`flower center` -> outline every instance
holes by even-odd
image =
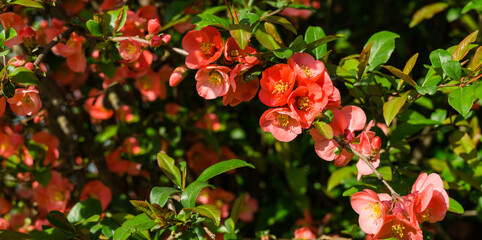
[[[406,227],[399,225],[401,224],[396,224],[398,225],[393,225],[391,228],[391,230],[392,236],[400,239],[403,238],[404,234],[403,231],[405,228]]]
[[[283,126],[281,127],[286,127],[289,123],[289,116],[285,114],[278,114],[276,117],[278,121],[278,125]]]
[[[429,220],[431,214],[432,208],[427,208],[426,210],[421,213],[421,218],[422,222],[424,222]]]
[[[309,98],[305,96],[301,97],[299,97],[296,99],[296,103],[298,107],[300,110],[309,111],[311,108],[311,102]]]
[[[281,80],[278,81],[278,82],[274,84],[274,89],[272,93],[272,94],[281,93],[281,94],[287,91],[289,87],[289,83],[285,82],[284,82]]]
[[[64,194],[60,191],[56,191],[54,195],[54,200],[57,201],[62,201],[66,198],[64,198]]]
[[[301,65],[300,69],[301,67],[301,69],[305,74],[309,79],[312,75],[311,69],[307,68],[309,67],[305,65]]]
[[[234,49],[230,51],[230,57],[233,57],[231,58],[236,57],[239,55],[239,51],[236,49]]]
[[[213,55],[215,51],[214,46],[214,44],[212,43],[206,42],[202,42],[200,47],[202,52],[206,55],[210,55],[209,56]]]
[[[132,55],[133,54],[135,53],[137,49],[134,45],[135,44],[129,43],[127,47],[127,50],[128,54]]]
[[[25,104],[32,104],[32,101],[29,95],[28,94],[24,94],[26,95],[24,96],[21,102],[23,102]]]
[[[223,79],[222,75],[218,72],[217,71],[213,71],[213,73],[212,71],[209,77],[209,82],[210,82],[212,86],[219,85],[222,83]]]

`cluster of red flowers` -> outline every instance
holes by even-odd
[[[400,239],[422,239],[423,237],[419,224],[427,221],[433,223],[443,220],[449,207],[449,197],[444,189],[442,180],[438,174],[434,173],[428,175],[422,172],[412,187],[411,193],[394,200],[387,194],[378,194],[368,189],[357,193],[352,196],[351,203],[354,210],[360,215],[359,220],[359,224],[362,230],[368,234],[372,234],[375,239],[395,238]]]

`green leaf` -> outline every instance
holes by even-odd
[[[248,167],[255,168],[253,165],[246,162],[242,160],[236,159],[230,159],[232,160],[228,160],[217,163],[211,166],[204,170],[201,174],[196,180],[197,181],[204,182],[218,175],[231,170],[243,167]]]
[[[220,226],[219,225],[221,218],[221,211],[217,206],[209,204],[204,204],[206,205],[201,205],[193,208],[189,208],[189,210],[200,214],[213,220],[216,226]]]
[[[88,20],[86,23],[86,25],[87,29],[91,32],[93,36],[102,36],[102,31],[100,26],[99,23],[93,20]]]
[[[423,95],[427,94],[427,93],[431,95],[435,94],[438,88],[438,83],[442,82],[442,78],[440,75],[436,74],[436,71],[432,68],[431,67],[427,74],[424,81],[421,86],[417,86],[415,87],[418,92]]]
[[[251,29],[248,25],[242,24],[233,24],[229,26],[229,31],[231,35],[235,40],[238,45],[241,49],[245,49],[245,48],[248,44],[251,37]]]
[[[442,68],[445,73],[452,79],[457,81],[461,81],[462,75],[460,62],[454,60],[450,60],[442,64]]]
[[[142,231],[147,230],[157,225],[157,223],[152,220],[144,213],[139,215],[138,215],[124,222],[121,227],[117,228],[114,233],[113,238],[115,240],[123,240],[127,239],[130,235],[137,231]]]
[[[43,187],[47,187],[47,186],[49,183],[52,175],[50,169],[48,168],[42,168],[32,172],[35,178]],[[31,146],[30,144],[29,147]]]
[[[429,19],[433,17],[436,14],[444,10],[448,7],[448,4],[444,2],[440,2],[436,3],[433,3],[425,6],[416,11],[412,17],[412,19],[409,25],[410,29],[417,25],[422,21],[425,19]]]
[[[376,33],[370,37],[365,45],[366,46],[373,40],[373,45],[370,52],[370,57],[368,63],[369,64],[368,71],[372,71],[382,64],[385,64],[388,60],[393,52],[395,48],[395,39],[401,36],[392,32],[386,31],[383,31]]]
[[[449,198],[449,207],[448,211],[460,214],[463,214],[464,212],[464,207],[463,209],[462,205],[452,198]]]
[[[383,114],[385,121],[388,127],[389,126],[393,119],[395,117],[406,102],[409,93],[408,91],[404,93],[399,97],[394,97],[383,105]]]
[[[126,21],[128,9],[127,5],[116,10],[111,10],[104,14],[104,30],[107,36],[108,35],[115,35],[124,25]]]
[[[195,202],[197,197],[202,189],[209,186],[212,186],[207,183],[202,181],[195,181],[186,187],[186,189],[182,192],[181,199],[181,203],[184,208],[191,208],[195,207]]]
[[[458,61],[460,61],[468,52],[470,50],[469,45],[477,39],[478,30],[469,35],[461,41],[452,55],[452,59]]]
[[[151,190],[150,197],[150,203],[153,204],[157,204],[161,206],[161,207],[165,207],[164,206],[168,200],[169,196],[175,193],[179,193],[181,191],[179,190],[174,188],[166,187],[155,187]]]
[[[315,26],[309,26],[305,33],[304,40],[305,40],[307,44],[309,44],[326,36],[325,32],[324,31],[321,27]],[[320,59],[327,51],[327,44],[323,44],[311,50],[310,52],[314,55],[315,59]]]
[[[481,10],[482,12],[482,1],[478,0],[479,1],[475,0],[467,3],[462,10],[461,13],[464,14],[473,9],[480,12]]]
[[[245,201],[246,195],[247,194],[243,193],[236,198],[231,209],[230,215],[230,219],[232,219],[234,224],[233,225],[237,222],[238,219],[240,214],[245,207]]]
[[[7,98],[12,98],[15,94],[15,85],[11,82],[6,82],[8,83],[4,83],[2,91],[3,95]]]
[[[306,177],[306,172],[299,168],[291,168],[286,170],[286,177],[288,181],[288,184],[295,194],[300,195],[300,196],[306,194],[308,181]]]
[[[333,131],[332,127],[328,124],[327,124],[323,122],[317,121],[313,123],[313,124],[316,130],[320,133],[327,139],[332,139],[333,137]]]
[[[351,177],[354,172],[355,168],[352,166],[345,166],[347,167],[342,167],[333,172],[330,176],[327,183],[327,190],[328,192],[340,184],[341,184],[344,179]]]
[[[261,43],[264,47],[270,50],[274,50],[280,48],[280,46],[276,40],[270,35],[266,32],[265,27],[263,24],[260,24],[260,26],[257,31],[256,30],[254,34],[257,41]]]
[[[462,88],[457,88],[451,92],[449,93],[448,100],[449,104],[456,110],[465,118],[470,110],[473,104],[475,92],[473,91],[475,90],[473,85],[469,85]]]
[[[95,215],[99,215],[102,214],[102,207],[100,201],[97,199],[89,198],[75,204],[72,208],[67,217],[67,218],[71,223],[75,223],[84,221],[89,218]]]
[[[436,67],[442,67],[442,64],[448,61],[452,60],[452,56],[446,50],[440,49],[438,49],[431,52],[429,57],[433,66]]]
[[[104,128],[103,131],[96,135],[94,139],[94,142],[99,143],[103,143],[113,137],[117,135],[119,127],[119,125],[111,125]]]
[[[167,155],[167,154],[160,152],[162,153],[158,153],[157,158],[158,164],[161,169],[166,176],[175,184],[180,187],[182,186],[181,183],[181,174],[179,169],[175,164],[175,160]]]
[[[326,36],[314,41],[309,43],[306,48],[306,51],[313,51],[314,49],[327,43],[335,40],[340,38],[344,38],[345,36],[346,35],[338,34],[336,35],[330,35]]]
[[[16,231],[12,231],[8,230],[9,231],[0,230],[0,231],[4,231],[0,233],[0,239],[11,240],[33,240],[34,238],[32,236],[22,233]]]
[[[0,57],[5,56],[9,53],[10,49],[6,49],[0,52]]]
[[[46,215],[46,219],[54,226],[64,231],[69,232],[73,232],[76,230],[75,229],[68,220],[63,213],[62,213],[58,211],[51,211]]]
[[[402,71],[394,67],[389,65],[384,65],[386,66],[381,66],[388,70],[393,74],[404,81],[405,82],[409,84],[414,87],[418,86],[417,85],[415,81],[407,74],[406,74]]]
[[[273,52],[275,56],[281,59],[286,59],[290,58],[293,54],[294,53],[292,49],[288,48],[280,48],[273,51]]]
[[[20,5],[27,7],[31,7],[35,8],[44,9],[44,7],[39,2],[31,0],[18,0],[11,2],[11,4],[15,4]]]
[[[222,28],[226,30],[229,30],[229,23],[226,19],[210,14],[206,14],[202,13],[197,15],[193,18],[192,17],[191,23],[194,24],[198,25],[200,27],[213,26]]]
[[[12,82],[21,84],[26,85],[38,85],[39,81],[35,73],[29,70],[24,67],[19,67],[17,68],[16,68],[11,72],[8,75],[11,79]]]
[[[274,24],[278,24],[281,25],[288,30],[292,32],[296,35],[297,33],[296,28],[292,25],[290,21],[283,17],[274,15],[275,16],[269,16],[264,19],[265,21],[270,22]]]
[[[371,49],[373,45],[374,42],[372,41],[364,47],[364,48],[360,54],[359,58],[358,73],[357,75],[358,79],[361,79],[364,73],[369,61]]]
[[[297,38],[290,44],[289,48],[293,50],[293,52],[300,52],[304,50],[307,46],[307,43],[304,41],[302,36],[297,36]]]

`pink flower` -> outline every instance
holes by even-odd
[[[150,67],[147,72],[141,73],[137,79],[136,77],[136,86],[142,95],[142,99],[145,101],[153,101],[158,98],[163,99],[166,95],[166,88],[164,84],[162,84],[159,73],[154,72]]]
[[[35,189],[34,198],[38,205],[39,211],[43,214],[56,210],[61,212],[65,211],[68,202],[70,198],[70,193],[73,189],[73,185],[69,183],[67,179],[62,177],[58,172],[52,171],[51,173],[52,175],[48,185],[44,187],[40,185]]]
[[[25,25],[26,25],[21,16],[18,15],[12,12],[6,12],[1,14],[0,13],[0,17],[1,23],[4,29],[9,30],[7,29],[13,28],[19,34],[20,30],[24,29]],[[5,42],[5,46],[11,47],[15,45],[18,45],[22,43],[22,41],[19,35],[17,34],[18,35]]]
[[[0,99],[0,117],[3,116],[4,113],[6,108],[6,101],[4,96],[1,96]]]
[[[90,97],[85,102],[84,107],[91,117],[91,121],[94,122],[100,122],[101,120],[105,120],[111,118],[114,113],[115,112],[111,109],[106,109],[103,104],[104,98],[104,94],[99,94],[99,90],[92,88],[89,94]]]
[[[323,77],[324,73],[326,72],[324,64],[319,60],[315,60],[310,54],[306,53],[294,53],[291,58],[288,59],[288,63],[290,67],[294,69],[297,74],[297,80],[302,82],[305,81],[316,82]]]
[[[358,137],[360,139],[360,143],[357,147],[358,151],[369,158],[369,160],[376,169],[379,165],[380,161],[379,150],[380,152],[381,142],[380,137],[375,136],[375,132],[369,131],[374,124],[372,119],[367,126],[365,130],[360,133]],[[369,175],[373,173],[370,167],[360,158],[356,165],[358,170],[358,174],[357,178],[359,182],[362,175]]]
[[[219,119],[215,113],[206,113],[202,118],[197,121],[196,121],[194,126],[199,128],[214,131],[216,131],[220,129],[221,125],[219,121]]]
[[[248,192],[245,196],[244,200],[244,204],[243,204],[241,209],[240,210],[239,219],[244,222],[252,222],[254,218],[254,212],[255,214],[258,210],[258,201],[250,196]]]
[[[292,112],[295,112],[298,116],[302,127],[305,128],[309,128],[309,127],[317,115],[323,110],[326,105],[328,100],[324,92],[321,87],[317,84],[312,82],[303,82],[291,93],[287,101],[290,108]]]
[[[126,40],[124,40],[120,42],[119,49],[119,53],[122,58],[130,62],[133,62],[137,60],[140,56],[142,51],[140,43],[134,40],[130,39]]]
[[[218,97],[223,96],[228,92],[230,84],[229,79],[229,73],[231,70],[230,68],[223,66],[212,65],[199,69],[195,76],[197,83],[196,87],[199,95],[200,96],[206,99],[214,99]]]
[[[84,200],[88,198],[92,198],[99,199],[101,203],[103,211],[104,209],[104,212],[112,199],[112,194],[111,190],[100,181],[98,180],[92,180],[84,186],[84,188],[81,193],[80,196],[80,201]]]
[[[187,57],[185,62],[187,67],[191,69],[197,69],[208,65],[216,60],[221,56],[223,48],[223,43],[220,32],[210,25],[199,30],[190,31],[186,34],[182,40],[182,45],[184,49],[189,53]]]
[[[28,115],[31,116],[37,114],[42,107],[42,103],[38,94],[39,92],[34,86],[30,86],[25,89],[20,88],[16,88],[14,97],[8,99],[9,106],[15,114],[22,116]]]
[[[237,64],[233,69],[230,74],[230,88],[227,94],[223,98],[223,104],[226,105],[231,104],[229,105],[234,106],[244,101],[248,101],[254,98],[259,88],[259,79],[257,78],[247,82],[244,77],[244,73],[254,66],[253,64]]]
[[[160,31],[161,27],[160,22],[159,24],[159,19],[155,18],[154,19],[150,19],[147,24],[147,28],[149,33],[153,35],[157,34]]]
[[[8,229],[10,225],[4,218],[0,218],[0,230],[6,230]]]
[[[344,106],[341,110],[335,109],[332,110],[333,116],[332,122],[329,124],[333,131],[333,136],[336,136],[350,144],[352,147],[357,148],[352,143],[354,139],[354,132],[363,129],[366,121],[366,116],[361,108],[354,106]],[[314,128],[310,132],[315,142],[315,150],[319,157],[327,161],[335,161],[335,166],[345,166],[352,158],[354,155],[341,148],[334,139],[327,139]]]
[[[305,226],[306,227],[302,227],[295,230],[294,234],[294,238],[297,239],[315,239],[317,238],[315,234],[314,234],[310,228]]]
[[[448,195],[443,187],[443,182],[439,175],[435,173],[428,175],[425,173],[421,173],[417,179],[412,188],[412,193],[416,193],[418,194],[415,200],[415,204],[414,211],[416,215],[419,222],[421,223],[425,221],[428,221],[432,223],[443,220],[447,211],[449,207],[449,199]]]
[[[122,105],[117,109],[116,114],[117,119],[122,122],[129,123],[135,120],[135,116],[130,106],[128,105]]]
[[[200,175],[202,171],[203,171],[210,166],[218,162],[219,161],[217,153],[209,146],[207,146],[199,142],[195,142],[186,153],[187,163],[189,167],[196,175]]]
[[[276,139],[280,141],[287,142],[292,141],[296,136],[302,132],[302,128],[297,115],[288,108],[283,107],[281,108],[271,108],[264,112],[260,119],[260,125],[263,131],[267,132],[271,132]]]
[[[253,64],[257,62],[257,58],[253,55],[257,53],[256,49],[248,45],[244,48],[246,49],[241,49],[234,39],[235,38],[230,37],[226,41],[224,48],[224,53],[225,59],[229,62],[235,62]]]
[[[354,210],[359,214],[359,224],[362,231],[368,234],[377,234],[382,226],[384,222],[384,218],[388,210],[389,206],[387,207],[382,201],[391,199],[389,195],[383,194],[377,194],[371,190],[367,189],[364,189],[363,192],[359,192],[354,194],[351,199],[351,205]]]
[[[169,80],[169,84],[171,87],[175,87],[187,76],[188,72],[188,70],[186,66],[185,65],[175,68],[174,70],[171,74]]]
[[[132,137],[127,137],[124,141],[122,145],[122,150],[129,155],[136,155],[140,153],[141,152],[141,148],[137,139],[138,138]]]

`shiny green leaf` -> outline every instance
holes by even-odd
[[[150,194],[150,203],[153,204],[157,204],[161,206],[162,208],[167,203],[169,196],[175,193],[179,193],[181,191],[178,189],[167,187],[153,187]]]
[[[465,118],[470,110],[473,104],[475,92],[473,91],[475,90],[473,85],[471,85],[461,88],[457,88],[453,90],[453,91],[449,93],[448,100],[449,104],[456,110]]]
[[[236,159],[232,159],[230,160],[222,161],[211,166],[204,170],[201,174],[196,180],[197,181],[204,182],[218,175],[231,170],[238,168],[245,167],[249,167],[254,168],[254,166],[242,160]]]
[[[157,154],[157,161],[159,166],[163,172],[173,183],[180,187],[181,187],[181,174],[179,169],[175,164],[175,160],[167,155],[167,154],[161,152]]]
[[[393,52],[395,48],[395,39],[400,37],[399,35],[392,32],[386,31],[382,31],[377,33],[376,33],[370,37],[365,45],[366,46],[373,41],[373,45],[370,52],[370,57],[368,63],[369,64],[368,71],[372,71],[382,64],[385,64],[388,60]]]
[[[219,225],[221,218],[221,211],[217,206],[209,204],[204,204],[206,205],[201,205],[193,208],[189,208],[189,210],[200,214],[213,220],[216,226],[220,226]]]
[[[200,192],[203,188],[211,186],[207,183],[202,181],[195,181],[186,187],[186,189],[182,192],[181,199],[181,203],[184,208],[191,208],[195,207],[195,202]]]
[[[383,105],[383,114],[385,121],[388,127],[391,123],[394,117],[395,117],[406,102],[409,92],[406,92],[402,94],[401,93],[400,97],[394,97]]]
[[[325,32],[324,31],[321,27],[315,26],[309,26],[306,31],[305,33],[304,40],[305,40],[307,44],[311,43],[326,36]],[[314,55],[315,59],[320,59],[327,51],[327,44],[325,43],[309,51]]]
[[[410,29],[417,25],[422,21],[425,19],[429,19],[433,17],[436,14],[444,10],[448,7],[448,4],[444,2],[440,2],[436,3],[433,3],[425,6],[416,11],[412,17],[412,19],[409,25]]]

